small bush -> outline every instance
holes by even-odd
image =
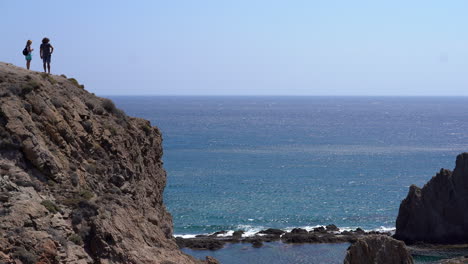
[[[90,200],[94,195],[93,193],[87,190],[83,190],[79,192],[79,196],[85,200]]]
[[[54,214],[58,212],[59,210],[58,206],[53,203],[52,201],[48,200],[44,200],[41,202],[41,206],[42,205],[50,212]]]
[[[92,163],[86,163],[85,162],[84,167],[87,173],[91,174],[95,174],[96,172],[96,165]]]
[[[21,90],[20,95],[24,96],[24,95],[28,94],[33,91],[33,88],[31,86],[25,85],[24,85]]]
[[[92,102],[85,102],[85,105],[89,108],[87,109],[92,110],[96,107],[95,106]]]
[[[94,108],[94,112],[99,115],[103,115],[104,113],[104,109],[100,107],[99,107],[95,109]]]
[[[50,83],[52,84],[56,84],[58,82],[49,74],[45,73],[41,73],[41,77],[45,80],[46,80]]]
[[[106,126],[106,129],[110,131],[111,135],[113,136],[117,135],[117,131],[115,127],[108,125],[110,126]]]
[[[22,263],[27,264],[35,264],[37,261],[37,257],[32,253],[27,250],[23,247],[17,247],[15,250],[14,254],[13,252],[13,257],[18,259],[21,260]]]
[[[67,198],[60,202],[63,204],[63,205],[71,207],[76,207],[82,199],[75,197],[71,198]]]
[[[58,184],[54,181],[49,179],[48,181],[47,179],[47,185],[51,187],[53,187],[57,185]]]
[[[56,97],[54,97],[51,99],[51,103],[56,107],[54,108],[59,108],[63,107],[64,104],[62,100]]]
[[[31,92],[36,89],[39,89],[41,85],[38,82],[31,80],[21,85],[21,88],[19,92],[19,95],[23,96],[30,93]]]
[[[76,79],[72,78],[67,79],[75,86],[78,88],[83,88],[81,86]]]
[[[20,95],[22,92],[22,87],[21,87],[18,85],[12,85],[8,87],[8,90],[12,93],[10,94],[16,95]]]
[[[73,163],[69,163],[69,166],[70,170],[75,171],[77,170],[77,166]]]
[[[151,131],[151,126],[147,124],[143,124],[142,126],[141,124],[141,129],[147,134],[149,134]]]
[[[59,76],[66,78],[68,77],[64,74],[62,74]]]
[[[111,113],[113,113],[117,112],[117,109],[114,103],[109,99],[103,99],[102,103],[102,107],[107,111]]]
[[[88,133],[92,133],[93,129],[93,126],[92,122],[88,120],[88,121],[83,122],[82,125],[86,132],[87,131]]]
[[[32,105],[28,103],[25,103],[24,106],[25,110],[29,113],[31,113],[32,109]]]
[[[72,185],[76,187],[77,185],[78,187],[79,181],[79,177],[77,173],[76,172],[72,172],[70,175]]]
[[[83,245],[83,241],[81,237],[80,236],[76,234],[71,234],[73,235],[70,235],[69,239],[68,237],[69,241],[70,241],[77,245]]]
[[[7,150],[19,150],[21,147],[21,145],[17,143],[12,142],[10,139],[0,139],[0,149]]]

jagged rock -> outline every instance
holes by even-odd
[[[185,247],[193,249],[204,250],[215,250],[223,248],[225,244],[225,241],[213,238],[207,237],[203,237],[205,238],[196,238],[190,239],[176,238],[177,245],[181,248],[185,248]]]
[[[236,230],[238,231],[234,231],[232,236],[234,237],[232,238],[238,239],[242,238],[242,236],[245,232],[241,230]]]
[[[16,261],[46,263],[200,263],[200,261],[181,252],[172,236],[172,220],[163,203],[163,190],[166,184],[166,173],[162,166],[162,139],[160,131],[143,119],[128,117],[109,100],[97,97],[81,88],[72,81],[62,76],[48,75],[26,70],[0,62],[0,145],[0,262]]]
[[[284,231],[279,229],[275,229],[271,228],[270,229],[259,231],[261,232],[257,232],[260,234],[273,235],[278,235],[278,236],[283,234],[287,232]]]
[[[207,264],[219,264],[221,263],[212,257],[208,256],[207,256],[205,261],[206,263]]]
[[[426,184],[422,189],[414,185],[410,186],[409,192],[406,198],[401,203],[396,223],[396,229],[395,238],[403,240],[407,243],[423,242],[428,243],[454,244],[457,243],[468,243],[468,199],[468,153],[464,153],[457,156],[456,165],[454,172],[443,169]]]
[[[326,231],[325,227],[321,226],[319,227],[317,227],[312,230],[315,232],[326,232]]]
[[[327,231],[338,232],[339,230],[339,229],[336,225],[332,224],[328,225],[327,224],[326,229]]]
[[[298,234],[308,234],[308,231],[304,229],[300,228],[295,228],[289,233]]]
[[[375,235],[371,235],[360,239],[348,248],[346,257],[343,264],[376,264],[374,263],[383,264],[393,264],[397,263],[402,264],[410,264],[414,263],[412,258],[405,246],[404,242],[392,238],[388,236]]]

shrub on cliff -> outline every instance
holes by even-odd
[[[41,72],[41,76],[45,81],[46,79],[49,83],[53,84],[56,84],[57,82],[50,74],[42,73]]]
[[[74,85],[78,88],[80,88],[84,89],[84,85],[80,85],[76,79],[74,78],[69,78],[68,80]]]
[[[72,234],[68,239],[72,242],[77,245],[83,245],[83,241],[81,237],[80,236],[76,234]]]
[[[59,210],[58,206],[53,203],[53,202],[49,200],[45,200],[41,202],[41,206],[42,205],[50,212],[54,214],[58,212]]]
[[[13,252],[13,257],[19,259],[22,263],[27,264],[35,264],[37,261],[37,257],[33,254],[27,250],[23,247],[17,247],[15,250],[14,254]]]
[[[112,100],[105,98],[102,101],[102,107],[108,112],[115,115],[121,119],[125,119],[126,117],[123,111],[117,108]]]

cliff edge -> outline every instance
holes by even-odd
[[[396,232],[394,237],[398,239],[403,240],[407,243],[414,243],[418,242],[448,244],[468,243],[468,201],[468,153],[463,153],[457,156],[456,162],[456,166],[453,172],[449,170],[443,169],[435,176],[422,188],[412,185],[407,196],[401,203],[396,223]]]
[[[0,63],[0,263],[37,263],[199,263],[199,261],[181,252],[172,236],[172,220],[163,203],[163,192],[166,182],[166,173],[162,166],[162,140],[160,131],[145,120],[127,116],[109,100],[97,97],[87,91],[73,79],[68,79],[64,76],[48,75],[30,71],[4,63]]]

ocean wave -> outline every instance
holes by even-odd
[[[235,231],[240,230],[244,231],[243,237],[252,237],[256,235],[260,231],[268,229],[262,226],[238,225],[235,230],[224,230],[227,232],[222,234],[218,234],[217,237],[227,237],[232,236]],[[362,229],[366,232],[379,232],[384,233],[388,232],[394,235],[396,228],[394,227],[389,227],[382,226],[372,229]],[[309,231],[313,230],[320,227],[326,228],[326,225],[316,225],[314,226],[288,227],[284,228],[278,228],[280,229],[289,232],[296,228],[300,228]],[[174,237],[189,238],[194,238],[198,235],[211,235],[214,233],[202,233],[198,234],[174,234]],[[340,231],[353,231],[360,227],[338,227]]]

